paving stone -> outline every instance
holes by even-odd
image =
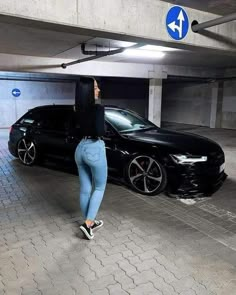
[[[144,262],[138,257],[140,256],[129,256],[125,258],[127,259],[125,260],[127,260],[133,265],[136,267]],[[123,255],[124,257],[124,253],[122,253]]]
[[[81,266],[76,266],[76,268],[78,272],[78,274],[80,274],[83,278],[85,282],[87,282],[95,280],[97,278],[96,273],[96,272],[89,267],[90,266],[85,264]]]
[[[102,246],[98,245],[94,245],[96,246],[90,247],[91,251],[98,259],[102,260],[104,258],[108,258],[108,256],[106,250],[103,249]]]
[[[176,276],[164,266],[157,263],[158,264],[155,264],[152,268],[155,272],[157,274],[165,280],[165,282],[170,283],[171,283],[178,280]]]
[[[156,249],[152,249],[152,250],[145,251],[145,252],[139,255],[139,258],[142,260],[150,259],[159,255],[159,253]]]
[[[225,294],[230,295],[235,295],[236,285],[236,280],[232,280],[232,281],[227,284],[227,285],[222,288],[218,290],[217,295],[221,295]]]
[[[98,295],[109,295],[114,293],[109,292],[111,293],[109,293],[108,289],[104,289],[102,290],[98,290],[91,294]],[[116,294],[118,295],[118,293]],[[115,292],[114,294],[115,295]]]
[[[173,282],[172,285],[175,289],[176,291],[180,293],[184,291],[186,291],[190,289],[195,285],[196,281],[191,277],[187,277],[183,278],[178,281]]]
[[[73,275],[71,275],[69,279],[68,277],[68,281],[70,282],[70,287],[71,285],[72,289],[77,290],[78,293],[82,295],[83,294],[89,295],[92,294],[91,290],[89,288],[89,284],[84,281],[83,277],[79,276],[75,274]]]
[[[154,279],[150,279],[155,287],[157,289],[163,293],[165,295],[174,295],[178,294],[177,290],[173,287],[173,285],[166,283],[163,278],[156,276],[156,278]]]
[[[111,264],[118,263],[116,262],[123,261],[124,259],[124,258],[119,252],[118,254],[114,254],[107,257],[109,258],[103,258],[102,263],[105,266]]]
[[[91,269],[93,269],[95,272],[97,268],[98,271],[102,266],[103,268],[103,266],[99,260],[97,259],[95,255],[88,255],[90,256],[86,257],[85,258],[86,263],[90,265]]]
[[[96,276],[100,278],[100,277],[107,276],[110,274],[112,274],[116,272],[116,271],[120,271],[121,270],[116,262],[115,264],[111,264],[100,268],[101,269],[96,269],[95,272],[96,272]]]
[[[134,255],[138,255],[143,253],[143,249],[140,247],[134,242],[126,242],[125,244],[129,250],[131,250]]]
[[[6,295],[21,295],[22,293],[22,289],[20,288],[9,287],[6,289],[4,289]]]
[[[117,284],[111,285],[107,287],[109,289],[109,293],[107,294],[118,295],[124,295],[131,294],[127,292],[123,289],[122,288],[120,284],[118,282]],[[101,295],[103,295],[102,293]]]
[[[227,194],[226,185],[222,187],[222,193],[216,193],[214,197],[199,201],[193,206],[188,206],[174,199],[161,195],[148,198],[136,194],[121,186],[109,182],[99,215],[104,221],[104,228],[96,234],[95,240],[89,241],[81,238],[77,223],[82,222],[77,199],[79,189],[78,176],[40,166],[25,167],[11,157],[7,150],[7,138],[4,142],[0,129],[0,295],[7,295],[67,295],[71,294],[92,295],[140,294],[151,295],[235,295],[235,243],[234,232],[235,218],[229,211],[235,210],[234,201],[228,210],[223,207],[230,206],[229,197],[234,199],[234,189],[230,183],[233,194]]]
[[[129,289],[128,292],[131,295],[144,295],[153,294],[160,295],[163,293],[159,291],[153,286],[153,284],[149,282],[148,283],[142,284],[133,289]]]
[[[2,290],[6,287],[5,286],[2,281],[2,276],[0,279],[0,290]]]
[[[117,262],[120,268],[125,271],[128,276],[130,276],[134,275],[138,273],[137,268],[136,268],[132,265],[126,260],[124,261],[119,261]]]
[[[127,276],[125,272],[120,270],[121,271],[119,271],[115,273],[114,272],[114,277],[116,281],[120,284],[123,290],[131,289],[136,287],[135,282],[134,284],[134,279],[130,277]]]
[[[133,275],[132,278],[133,279],[135,284],[137,285],[146,283],[150,281],[152,281],[157,277],[154,271],[152,270],[146,270],[148,271],[143,271],[140,273]]]
[[[178,294],[182,295],[196,295],[196,292],[192,290],[186,290],[188,291],[184,291]]]
[[[102,290],[106,288],[110,285],[112,285],[116,284],[116,282],[113,277],[112,275],[108,275],[110,276],[105,276],[100,278],[93,281],[89,281],[87,284],[89,285],[89,289],[93,292],[99,290],[97,291]]]
[[[56,295],[56,293],[47,294],[49,293],[46,294],[46,292],[42,292],[34,289],[29,289],[24,291],[22,291],[22,295],[43,295],[41,294],[46,295],[44,294],[49,295]]]

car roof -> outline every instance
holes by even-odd
[[[55,109],[53,110],[57,109],[59,110],[62,109],[70,109],[74,107],[74,105],[56,105],[52,104],[54,105],[45,105],[36,107],[29,110],[29,111],[44,110],[50,110]],[[103,106],[107,109],[116,109],[127,110],[124,108],[113,105],[105,105]]]

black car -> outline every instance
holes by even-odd
[[[225,159],[224,153],[219,145],[213,141],[197,135],[166,130],[159,128],[149,121],[131,111],[117,107],[106,106],[105,110],[106,126],[106,133],[104,137],[108,162],[109,175],[123,180],[139,193],[147,195],[155,195],[165,190],[169,194],[176,194],[180,196],[186,196],[199,194],[210,195],[218,189],[226,178],[224,171]],[[47,157],[74,161],[74,153],[77,143],[81,140],[79,126],[76,126],[76,115],[72,105],[54,105],[37,107],[29,111],[11,127],[9,141],[9,151],[25,165],[31,165]]]

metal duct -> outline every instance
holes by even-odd
[[[197,32],[204,29],[214,26],[226,23],[232,21],[236,20],[236,13],[233,13],[222,17],[220,17],[216,19],[205,22],[204,22],[200,24],[195,20],[192,22],[192,30],[193,32]]]

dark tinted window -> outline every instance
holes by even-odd
[[[37,123],[40,119],[40,112],[34,111],[30,111],[24,115],[19,121],[19,123],[23,124],[30,125]]]
[[[125,110],[115,109],[107,109],[105,112],[105,117],[108,122],[117,130],[120,132],[125,132],[136,131],[144,129],[146,129],[154,127],[154,125],[150,122],[143,118],[130,112]]]
[[[39,124],[42,128],[50,130],[54,130],[63,131],[69,128],[71,115],[72,112],[68,110],[62,110],[64,109],[60,110],[46,110],[41,113]]]

